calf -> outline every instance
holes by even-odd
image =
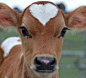
[[[79,31],[86,28],[86,6],[82,6],[71,12],[65,15],[54,3],[46,1],[38,1],[40,2],[36,2],[28,6],[23,12],[24,13],[18,13],[13,10],[5,4],[1,3],[0,4],[0,27],[5,28],[10,28],[14,27],[18,30],[20,34],[21,42],[18,42],[20,40],[12,38],[14,39],[9,46],[7,41],[11,42],[9,41],[12,39],[7,39],[6,41],[2,43],[1,48],[3,51],[7,53],[7,55],[2,63],[0,67],[0,78],[60,78],[58,77],[59,61],[61,56],[61,52],[63,43],[64,37],[65,34],[68,29]],[[11,44],[13,45],[9,49],[8,48]],[[20,44],[17,44],[14,43],[16,41]],[[22,46],[21,44],[22,41]],[[5,46],[6,44],[7,46]]]

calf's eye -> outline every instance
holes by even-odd
[[[22,33],[24,37],[26,36],[30,38],[32,38],[32,37],[29,33],[27,29],[23,26],[22,26],[18,28],[22,29]]]
[[[64,37],[67,30],[71,30],[66,27],[64,27],[61,32],[58,38],[63,37]]]

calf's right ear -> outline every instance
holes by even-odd
[[[82,6],[69,13],[64,15],[66,26],[71,29],[75,29],[80,31],[81,30],[86,29],[86,6]]]
[[[2,28],[6,27],[4,28],[8,27],[12,27],[12,26],[16,27],[20,25],[21,25],[21,14],[20,14],[16,12],[8,6],[6,4],[2,3],[0,3],[0,27],[4,27]]]

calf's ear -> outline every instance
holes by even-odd
[[[16,12],[8,6],[6,4],[2,3],[0,3],[0,27],[5,27],[5,28],[10,26],[11,28],[12,26],[16,27],[20,25],[21,25],[21,21],[20,17],[21,19],[21,14],[20,14]]]
[[[82,6],[69,13],[64,15],[66,26],[71,29],[74,29],[78,30],[82,29],[80,30],[85,29],[86,29],[86,6]]]

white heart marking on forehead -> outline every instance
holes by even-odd
[[[57,7],[52,4],[48,3],[44,5],[40,4],[35,4],[31,5],[29,9],[30,9],[31,14],[40,21],[43,25],[44,27],[48,21],[49,22],[50,19],[55,17],[57,15],[58,11]]]

